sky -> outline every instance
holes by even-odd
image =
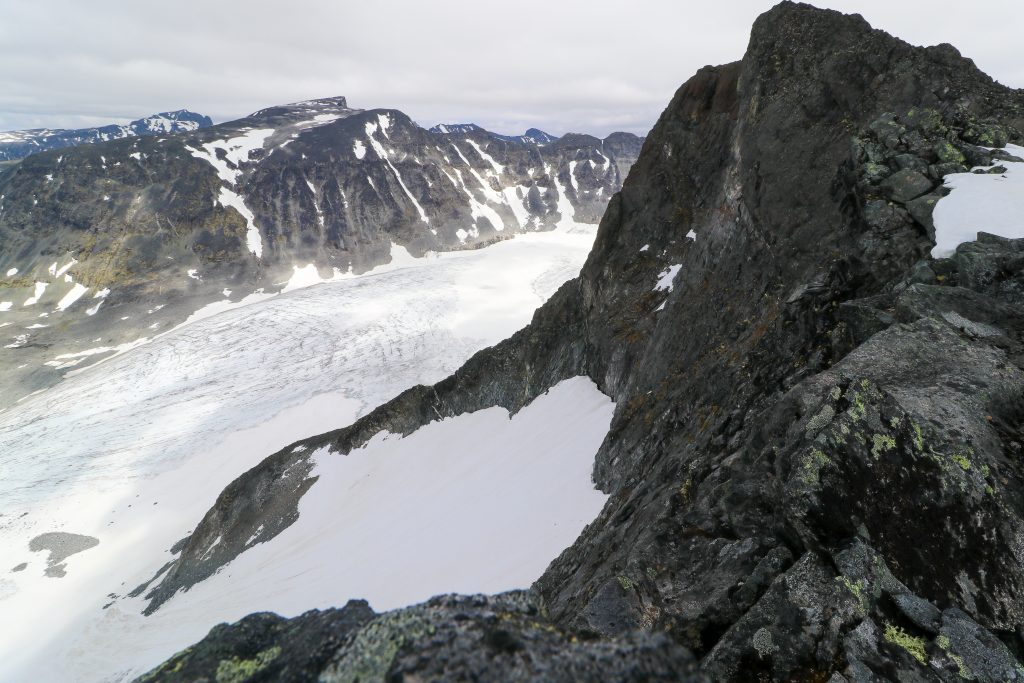
[[[769,0],[702,1],[494,0],[178,0],[158,3],[103,0],[0,0],[0,131],[37,127],[77,127],[125,121],[161,111],[185,108],[209,115],[217,122],[238,118],[266,106],[343,94],[354,108],[399,108],[422,125],[472,121],[497,132],[516,133],[535,126],[557,135],[572,131],[603,135],[616,130],[645,134],[680,84],[704,64],[721,64],[742,58],[753,19],[776,3]],[[1018,0],[981,0],[971,3],[936,3],[932,0],[818,0],[812,4],[860,14],[874,25],[919,46],[951,42],[995,79],[1012,87],[1024,87],[1024,63],[1020,43],[1024,4]]]

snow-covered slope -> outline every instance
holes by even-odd
[[[119,680],[142,671],[202,635],[217,622],[265,608],[291,613],[365,595],[380,609],[420,599],[440,590],[497,590],[528,585],[597,512],[603,499],[590,482],[591,459],[607,428],[612,406],[588,381],[569,382],[510,421],[500,408],[446,421],[405,439],[382,438],[352,459],[316,454],[318,480],[300,506],[300,523],[267,543],[253,548],[208,581],[174,597],[151,617],[141,616],[145,600],[126,596],[174,556],[168,550],[192,529],[226,484],[270,453],[302,437],[343,426],[409,386],[443,379],[478,349],[504,338],[529,321],[533,309],[579,270],[593,240],[594,229],[574,223],[554,231],[522,235],[487,248],[416,259],[407,256],[389,269],[270,296],[197,320],[88,369],[0,414],[0,554],[10,565],[0,577],[0,614],[20,627],[0,640],[0,680]],[[429,560],[419,554],[413,563],[389,547],[384,533],[369,534],[384,545],[353,540],[366,530],[360,514],[389,520],[397,548],[416,539],[438,550]],[[500,528],[508,547],[503,560],[491,552],[477,565],[465,562],[466,547],[489,543],[487,531]],[[353,521],[317,535],[309,525],[328,515]],[[449,527],[454,513],[477,526],[457,532]],[[430,445],[456,437],[464,445],[450,451]],[[296,272],[292,287],[314,282],[309,273]],[[347,553],[328,551],[344,541]]]

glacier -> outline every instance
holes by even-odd
[[[382,610],[426,597],[434,590],[493,590],[528,586],[599,510],[604,499],[589,479],[594,455],[611,419],[611,401],[582,379],[535,401],[539,408],[521,411],[512,421],[497,408],[461,418],[502,439],[478,478],[515,466],[493,454],[510,454],[511,424],[531,424],[532,443],[544,439],[539,424],[577,424],[590,430],[583,449],[562,468],[536,461],[544,451],[531,445],[519,466],[519,476],[540,476],[548,492],[535,500],[537,515],[518,521],[524,538],[550,538],[530,558],[500,563],[491,556],[447,575],[442,562],[431,580],[414,581],[415,567],[406,564],[406,593],[383,595],[359,572],[340,594],[299,589],[300,575],[290,585],[277,553],[277,572],[263,575],[245,553],[223,571],[249,571],[251,582],[238,581],[237,599],[200,600],[204,584],[176,596],[152,617],[142,617],[143,599],[127,595],[173,557],[171,547],[190,532],[226,484],[267,455],[303,437],[345,426],[411,385],[440,381],[480,349],[502,340],[529,322],[532,312],[564,282],[578,274],[592,244],[597,227],[574,223],[558,230],[524,234],[482,249],[396,259],[395,265],[365,274],[299,288],[205,315],[126,350],[0,412],[0,555],[11,564],[0,577],[0,615],[20,627],[0,641],[0,680],[126,680],[201,636],[217,622],[265,608],[290,613],[366,595]],[[55,560],[55,551],[29,550],[33,540],[54,533],[66,534],[85,549]],[[457,512],[475,521],[501,510],[503,498],[491,494]],[[407,497],[379,473],[375,497],[382,506],[392,505],[386,494]],[[279,593],[252,588],[272,574]],[[284,533],[266,544],[267,552],[289,540]],[[309,491],[326,490],[334,473]],[[318,466],[333,472],[326,457],[318,454]],[[399,446],[384,437],[374,448]],[[437,468],[454,466],[442,457]]]

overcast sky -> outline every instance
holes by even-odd
[[[753,18],[773,5],[772,1],[599,0],[358,0],[175,0],[168,2],[96,0],[0,0],[0,130],[40,127],[77,127],[130,119],[165,110],[189,108],[224,122],[269,105],[342,94],[354,108],[398,107],[422,124],[473,121],[498,132],[519,132],[533,125],[556,134],[573,131],[603,134],[616,130],[646,133],[677,87],[702,65],[734,61],[743,55]],[[819,0],[813,4],[861,14],[874,25],[920,46],[950,41],[999,82],[1024,88],[1024,50],[1021,45],[1024,5],[1020,0],[982,0],[969,3],[937,3],[932,0]]]

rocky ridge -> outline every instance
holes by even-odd
[[[596,223],[639,152],[641,137],[617,133],[606,139],[570,135],[549,144],[500,139],[483,130],[454,134],[430,133],[396,110],[350,108],[344,98],[327,98],[264,109],[240,120],[189,132],[119,140],[35,154],[0,173],[0,323],[1,328],[0,371],[10,384],[10,401],[54,383],[63,376],[184,321],[203,306],[234,304],[252,294],[277,293],[298,275],[303,284],[362,273],[397,257],[480,247],[522,232],[574,228],[579,223]]]
[[[615,418],[595,463],[595,481],[611,495],[603,512],[530,590],[539,628],[566,636],[554,645],[563,659],[557,671],[534,670],[545,681],[588,659],[572,642],[616,650],[616,661],[642,665],[655,642],[667,647],[668,669],[578,670],[577,680],[678,680],[691,652],[710,680],[903,681],[1024,680],[1024,529],[1022,449],[1024,241],[981,235],[946,258],[930,258],[935,236],[931,216],[944,175],[1002,159],[1006,142],[1024,143],[1024,94],[995,83],[949,45],[917,49],[870,27],[862,18],[786,2],[758,18],[742,62],[703,69],[681,87],[649,136],[629,177],[604,214],[593,252],[578,279],[563,286],[521,333],[477,355],[446,381],[408,391],[349,427],[282,450],[232,483],[203,520],[152,593],[153,606],[232,559],[198,557],[216,535],[239,540],[295,502],[307,480],[276,476],[306,462],[303,453],[328,445],[341,456],[382,430],[406,435],[431,420],[496,405],[515,411],[562,379],[585,373],[617,402]],[[437,610],[435,605],[474,599],[446,598],[373,618],[332,645],[336,665],[291,680],[358,676],[360,680],[503,679],[531,660],[532,625],[512,620],[501,642],[515,643],[519,655],[477,664],[489,624],[501,622],[507,595],[477,599],[487,612]],[[198,647],[217,648],[243,623],[213,631]],[[182,680],[165,664],[150,680]],[[444,671],[430,669],[442,644]],[[188,650],[168,663],[189,666]],[[436,638],[455,629],[467,638]]]

